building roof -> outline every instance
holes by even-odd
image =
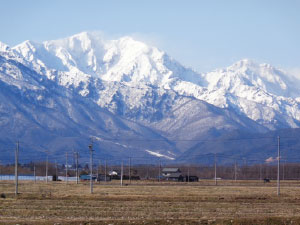
[[[174,173],[181,172],[179,168],[163,168],[162,171],[162,173]]]
[[[168,178],[179,178],[181,175],[182,174],[178,172],[176,173],[171,173],[164,175],[163,176],[163,177]]]

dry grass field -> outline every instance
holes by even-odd
[[[89,183],[87,182],[76,185],[75,183],[51,182],[47,184],[43,182],[34,183],[29,181],[20,182],[19,190],[20,194],[16,197],[14,196],[14,183],[1,181],[0,186],[0,224],[112,224],[116,225],[121,224],[249,224],[300,224],[300,183],[288,181],[282,182],[281,194],[279,198],[276,194],[276,181],[266,184],[260,181],[219,181],[218,186],[214,186],[214,181],[202,181],[195,183],[165,183],[136,181],[121,187],[118,182],[94,184],[94,194],[90,194]]]

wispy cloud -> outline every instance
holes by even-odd
[[[294,67],[296,68],[291,68],[286,70],[288,73],[289,74],[296,78],[300,80],[300,67]]]

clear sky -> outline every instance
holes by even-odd
[[[205,0],[148,0],[58,0],[45,1],[41,0],[0,0],[0,41],[13,46],[27,39],[40,42],[46,40],[56,39],[68,36],[84,31],[101,31],[114,38],[124,35],[131,35],[163,50],[183,64],[199,71],[204,72],[231,65],[235,61],[245,58],[253,59],[259,62],[266,62],[287,70],[292,70],[300,75],[300,0]]]

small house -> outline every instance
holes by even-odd
[[[79,179],[83,181],[88,180],[90,180],[90,177],[92,176],[88,175],[82,174],[84,175],[80,175],[79,178]],[[94,180],[96,180],[97,176],[95,175],[93,175],[92,178]]]
[[[183,177],[179,168],[163,168],[162,173],[162,175],[163,179],[167,180],[182,181],[183,181]]]

